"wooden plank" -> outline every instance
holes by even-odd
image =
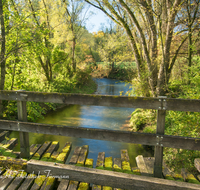
[[[200,158],[195,158],[194,161],[194,165],[198,171],[199,173],[200,171]]]
[[[2,148],[8,149],[12,149],[17,145],[18,141],[18,139],[16,138],[11,138],[6,144],[2,145]]]
[[[133,97],[110,95],[79,94],[59,93],[49,93],[35,92],[25,91],[21,92],[9,91],[0,91],[0,99],[9,100],[15,100],[24,101],[43,102],[47,102],[65,104],[69,104],[90,105],[108,106],[117,107],[126,107],[137,108],[152,109],[156,109],[160,106],[159,100],[158,98],[142,97],[137,97],[133,96]]]
[[[51,144],[51,142],[49,141],[48,141],[44,142],[44,143],[37,152],[33,155],[32,159],[39,160],[48,148]]]
[[[50,190],[54,189],[55,184],[56,182],[56,178],[55,178],[51,176],[50,176],[48,177],[47,177],[42,186],[40,190]]]
[[[165,162],[163,162],[163,174],[164,178],[170,180],[174,180],[172,173],[167,166]]]
[[[2,142],[5,138],[5,137],[9,135],[9,131],[4,131],[0,133],[0,142]]]
[[[89,183],[84,182],[80,182],[78,186],[78,190],[89,190],[90,188],[90,187]]]
[[[67,189],[69,184],[69,180],[65,179],[62,179],[61,182],[60,182],[58,187],[57,190],[62,190]]]
[[[42,145],[40,144],[32,144],[30,147],[30,158],[35,154]]]
[[[51,125],[34,123],[20,122],[12,121],[0,120],[0,129],[8,129],[15,131],[19,130],[18,129],[18,124],[19,122],[20,131],[46,134],[55,135],[67,136],[74,137],[92,139],[101,140],[105,140],[117,142],[135,143],[136,144],[150,145],[154,146],[159,142],[156,134],[143,133],[124,131],[117,131],[113,130],[89,128],[75,127],[66,126],[66,127],[58,125]],[[200,138],[181,137],[177,136],[159,135],[164,148],[165,147],[178,148],[192,150],[200,150]]]
[[[32,185],[31,190],[39,190],[43,184],[46,178],[46,176],[44,175],[39,175],[35,180],[33,186]]]
[[[102,190],[101,185],[95,185],[95,183],[92,187],[92,190],[101,190],[101,188]]]
[[[195,178],[193,174],[190,173],[184,168],[181,169],[181,174],[186,182],[198,184],[200,184],[200,182]]]
[[[84,166],[85,165],[85,161],[86,161],[89,150],[89,149],[88,145],[83,145],[80,152],[76,165],[79,166]]]
[[[80,152],[81,152],[81,148],[83,147],[76,147],[72,156],[69,162],[69,164],[76,164],[78,160]]]
[[[49,159],[48,161],[51,162],[56,162],[56,160],[60,153],[56,151],[54,152],[53,153]]]
[[[85,162],[85,167],[93,168],[93,159],[91,159],[87,158]]]
[[[3,177],[0,181],[0,189],[3,190],[7,189],[7,188],[15,178],[17,176],[18,172],[16,170],[12,171],[14,170],[7,170],[3,175]]]
[[[1,167],[0,168],[0,175],[1,175],[5,172],[5,168]]]
[[[17,190],[19,187],[23,182],[27,176],[27,173],[25,172],[21,172],[23,171],[19,172],[15,179],[14,179],[7,189],[8,190]]]
[[[133,167],[132,169],[132,173],[136,175],[141,175],[140,169],[137,167]]]
[[[99,169],[104,169],[105,153],[106,152],[100,152],[99,151],[97,160],[96,164],[96,168]]]
[[[53,152],[58,150],[59,146],[59,142],[57,141],[53,141],[50,146],[47,150],[43,155],[41,159],[41,160],[46,161],[50,158]]]
[[[120,172],[124,171],[122,170],[122,166],[121,159],[120,158],[114,158],[113,169],[115,171]]]
[[[80,167],[72,165],[66,164],[60,164],[54,165],[54,163],[35,160],[29,160],[27,167],[27,172],[35,171],[35,173],[41,172],[41,174],[45,174],[46,170],[50,170],[52,175],[56,176],[59,175],[66,176],[70,176],[70,179],[76,181],[83,181],[89,183],[98,184],[117,188],[141,190],[142,189],[171,190],[185,190],[192,189],[199,190],[200,185],[189,183],[175,181],[157,178],[130,174],[123,173],[110,171],[101,170],[92,168]]]
[[[29,142],[29,134],[26,132],[21,132],[19,128],[19,133],[20,147],[21,157],[24,158],[28,159],[30,157]],[[26,123],[27,119],[27,115],[26,102],[24,101],[17,101],[17,105],[18,119],[20,121],[25,121]]]
[[[12,158],[10,157],[0,156],[0,167],[9,168],[13,167],[12,168],[14,169],[19,170],[26,170],[27,162],[27,160],[21,159]]]
[[[35,179],[37,176],[34,174],[29,174],[23,183],[19,188],[18,190],[29,190],[33,184]]]
[[[105,170],[109,170],[112,171],[113,165],[112,157],[105,157],[104,168]]]
[[[153,157],[143,157],[145,163],[147,167],[148,172],[151,176],[151,173],[153,177],[154,168],[154,166],[155,158]]]
[[[136,158],[137,167],[140,169],[141,175],[145,176],[149,176],[147,167],[145,163],[142,155],[138,155]]]
[[[67,190],[77,190],[79,182],[78,181],[74,181],[70,180],[69,185]]]
[[[122,165],[122,169],[124,173],[130,173],[131,175],[132,172],[129,160],[128,152],[125,148],[124,150],[121,150],[121,157]]]
[[[64,164],[66,162],[68,155],[67,153],[60,153],[56,159],[56,163],[63,163]]]
[[[184,179],[182,175],[177,173],[173,173],[172,175],[175,180],[178,181],[182,181],[183,183]]]
[[[103,186],[102,189],[103,190],[112,190],[112,187],[107,186]]]
[[[72,143],[71,142],[67,142],[64,146],[62,150],[63,153],[65,153],[69,154],[71,150],[72,146]]]

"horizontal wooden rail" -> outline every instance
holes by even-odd
[[[47,93],[39,92],[19,91],[0,91],[0,100],[9,100],[24,101],[43,102],[47,102],[65,104],[69,104],[90,105],[105,106],[120,107],[139,108],[150,109],[154,109],[158,110],[161,109],[166,110],[183,111],[200,112],[200,100],[172,99],[168,98],[164,99],[163,106],[161,106],[161,99],[159,98],[134,97],[123,96],[101,95],[93,95],[95,94],[89,95],[60,93]]]
[[[30,160],[27,164],[27,172],[33,173],[33,170],[36,175],[38,173],[47,175],[48,174],[54,176],[63,176],[67,177],[68,176],[70,180],[82,181],[95,184],[102,185],[119,188],[134,190],[145,190],[149,189],[160,190],[189,190],[187,189],[195,190],[199,190],[199,185],[189,183],[163,179],[156,178],[136,175],[117,172],[101,170],[92,168],[80,167],[71,165],[63,164],[56,164],[49,162],[40,161],[34,160]]]
[[[83,138],[101,140],[120,142],[140,144],[146,145],[159,146],[165,147],[178,148],[192,150],[200,150],[200,138],[180,137],[176,136],[160,135],[155,134],[143,133],[124,131],[113,130],[101,129],[91,128],[75,127],[56,125],[44,124],[24,122],[14,121],[0,120],[0,129],[10,130],[15,131],[26,132],[39,133],[53,135],[67,136],[79,138]]]

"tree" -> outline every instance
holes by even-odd
[[[149,94],[145,92],[149,90],[152,96],[157,96],[165,94],[172,70],[176,60],[179,52],[182,46],[186,42],[187,37],[183,37],[179,45],[175,51],[175,55],[171,55],[171,50],[173,42],[173,39],[176,34],[176,30],[181,23],[178,20],[179,14],[183,7],[183,0],[160,0],[156,1],[150,0],[135,0],[129,1],[119,0],[115,1],[115,0],[110,1],[106,0],[84,0],[91,5],[101,10],[110,18],[116,23],[123,28],[127,35],[131,44],[132,50],[134,54],[137,66],[138,76],[140,82],[142,86],[144,96]],[[192,30],[199,26],[195,25]]]

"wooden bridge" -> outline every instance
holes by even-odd
[[[52,176],[69,176],[69,179],[61,180],[60,185],[66,181],[70,184],[72,180],[86,183],[97,184],[94,188],[99,188],[98,185],[124,189],[200,189],[200,185],[183,182],[161,179],[164,176],[169,179],[171,175],[165,170],[163,170],[163,147],[178,148],[192,150],[200,150],[200,138],[181,137],[164,135],[166,110],[183,111],[200,112],[200,100],[171,99],[164,97],[153,98],[133,97],[120,96],[98,95],[90,95],[68,94],[32,92],[22,91],[0,91],[0,100],[13,100],[17,101],[18,111],[18,121],[14,121],[0,120],[0,129],[12,131],[19,131],[20,137],[20,157],[29,159],[27,161],[20,159],[12,159],[1,155],[2,164],[9,163],[13,166],[22,164],[27,172],[31,174],[33,172],[47,175],[46,170],[51,171]],[[48,102],[64,104],[94,105],[136,108],[150,109],[154,109],[158,110],[157,117],[157,130],[156,134],[150,134],[130,132],[88,128],[52,125],[33,123],[27,122],[26,101],[43,102]],[[43,149],[43,155],[39,154],[38,160],[30,159],[31,156],[36,157],[38,152],[33,153],[32,148],[36,148],[40,145],[29,145],[29,132],[46,134],[67,136],[92,139],[113,141],[139,144],[155,146],[155,153],[154,158],[146,159],[140,156],[136,157],[138,165],[145,163],[143,166],[149,163],[154,166],[152,172],[154,177],[135,175],[141,172],[142,167],[138,169],[132,169],[128,161],[128,154],[125,149],[121,151],[121,160],[115,158],[113,162],[99,153],[98,157],[108,161],[113,171],[108,171],[95,168],[85,167],[80,167],[78,163],[74,163],[75,165],[61,163],[49,162],[50,160],[43,161],[42,156],[48,153],[49,157],[53,156],[56,149],[49,149],[53,144],[56,148],[55,142],[49,143],[49,147]],[[187,181],[189,174],[183,170],[183,179]],[[123,171],[123,160],[126,167],[131,168],[130,172]],[[86,166],[89,162],[85,156],[85,161],[81,166]],[[121,168],[120,172],[114,169],[117,165]],[[8,144],[2,146],[7,149],[11,149]],[[46,177],[46,184],[50,183]],[[88,149],[83,147],[79,150]],[[29,179],[28,176],[23,183]],[[36,151],[41,151],[42,147]],[[15,176],[20,175],[15,172]],[[76,150],[73,154],[77,155]],[[14,143],[17,140],[12,139]],[[8,156],[9,150],[6,150]],[[83,155],[87,155],[84,151]],[[106,162],[103,167],[105,169]],[[2,174],[6,177],[6,173]],[[11,152],[11,155],[16,153]],[[82,154],[79,151],[79,156]],[[176,176],[171,176],[175,178]]]

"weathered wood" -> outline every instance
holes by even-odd
[[[137,167],[140,169],[141,175],[148,176],[148,171],[147,167],[145,163],[142,155],[138,155],[136,158]]]
[[[0,179],[0,189],[3,190],[7,189],[7,188],[15,178],[17,176],[18,172],[17,171],[7,170],[3,175],[2,177],[4,178]]]
[[[33,155],[32,159],[39,160],[45,152],[49,147],[51,144],[51,142],[49,141],[48,141],[44,142],[44,143],[37,152]]]
[[[84,166],[85,165],[85,161],[86,161],[89,150],[89,149],[88,145],[83,145],[81,149],[79,157],[76,164],[78,166]]]
[[[0,156],[0,167],[9,168],[15,169],[18,170],[26,170],[27,162],[27,160],[21,159],[12,158],[10,157]]]
[[[2,145],[2,148],[8,149],[12,149],[17,145],[18,141],[18,139],[16,138],[11,138],[6,144]]]
[[[29,143],[29,134],[26,132],[22,132],[19,130],[20,147],[21,157],[23,158],[27,158],[27,160],[30,156]],[[26,102],[24,101],[17,101],[17,106],[18,116],[18,120],[21,121],[25,121],[26,123],[27,119],[27,115]]]
[[[95,185],[95,183],[92,187],[92,190],[101,190],[101,185]]]
[[[141,189],[170,190],[185,190],[192,189],[199,190],[200,185],[194,184],[163,179],[151,177],[129,174],[117,172],[101,170],[92,168],[80,167],[72,165],[66,164],[60,164],[54,165],[54,163],[34,160],[28,161],[27,172],[35,171],[36,173],[41,172],[42,175],[47,170],[51,170],[51,174],[55,176],[60,175],[66,176],[70,176],[70,180],[79,181],[83,181],[89,183],[98,184],[117,188],[141,190]]]
[[[194,177],[195,176],[190,173],[184,168],[181,169],[181,174],[186,182],[198,184],[200,184],[200,182]]]
[[[85,167],[93,168],[93,159],[91,159],[87,158],[85,162]]]
[[[115,171],[120,172],[124,171],[122,170],[122,166],[121,159],[120,158],[114,158],[113,169]]]
[[[43,184],[46,178],[46,176],[44,175],[41,175],[37,176],[37,177],[34,182],[33,187],[32,185],[31,190],[39,190]]]
[[[159,135],[159,140],[156,134],[143,133],[124,131],[119,131],[103,129],[88,128],[63,126],[57,125],[51,125],[34,123],[20,122],[12,121],[0,120],[0,129],[9,129],[14,131],[18,131],[18,124],[19,122],[20,131],[46,134],[55,135],[67,136],[74,137],[92,139],[101,140],[105,140],[117,142],[135,143],[136,144],[150,145],[154,146],[158,143],[163,144],[163,147],[179,148],[183,149],[194,150],[200,150],[200,138],[182,137],[177,136]]]
[[[170,180],[174,180],[173,176],[171,172],[167,166],[165,162],[163,162],[163,174],[164,178]]]
[[[52,162],[56,162],[56,160],[60,153],[56,151],[54,152],[53,153],[49,159],[48,161]]]
[[[5,172],[5,168],[1,167],[0,168],[0,175],[1,175]]]
[[[69,180],[65,179],[62,179],[61,182],[60,182],[58,187],[57,190],[64,190],[65,189],[66,190],[67,189],[69,184]]]
[[[37,176],[34,174],[29,174],[23,183],[19,188],[18,190],[29,190],[33,184],[35,179],[36,179]]]
[[[21,92],[9,91],[0,91],[0,99],[7,100],[15,100],[24,101],[43,102],[47,102],[65,104],[69,104],[90,105],[108,106],[117,107],[128,107],[135,108],[154,109],[158,109],[159,105],[159,99],[157,98],[139,97],[115,96],[109,95],[79,94],[56,93],[49,93],[35,92],[25,91]]]
[[[89,190],[90,186],[89,183],[81,182],[80,182],[78,186],[78,190]]]
[[[105,153],[106,152],[100,152],[99,151],[97,160],[96,164],[96,168],[99,169],[104,169]]]
[[[59,146],[59,142],[57,141],[53,141],[50,146],[47,150],[43,155],[41,159],[41,160],[46,161],[50,158],[53,152],[58,150]]]
[[[66,162],[68,155],[67,153],[60,153],[56,159],[56,163],[63,163],[64,164]]]
[[[103,186],[102,189],[103,190],[112,190],[112,187],[107,186]]]
[[[40,190],[52,190],[54,188],[56,181],[57,180],[53,177],[49,176],[50,177],[47,177],[42,186]]]
[[[25,172],[19,172],[17,176],[16,177],[8,187],[7,190],[17,190],[21,184],[22,184],[25,179],[27,175],[27,173]]]
[[[173,178],[177,181],[184,181],[184,179],[182,175],[177,173],[174,173],[172,174]]]
[[[5,138],[5,137],[9,135],[9,132],[8,131],[4,131],[0,133],[0,142],[2,142]]]
[[[80,152],[81,152],[81,147],[76,147],[72,156],[69,162],[69,164],[76,164],[78,160]]]
[[[163,143],[162,145],[159,141],[159,135],[164,135],[165,126],[166,104],[166,98],[168,97],[159,97],[160,99],[161,104],[160,108],[164,110],[158,110],[157,113],[157,125],[156,134],[158,135],[157,137],[158,139],[157,146],[155,146],[154,155],[155,159],[154,164],[154,170],[153,174],[155,178],[156,177],[162,178],[162,172],[163,154]]]
[[[79,182],[78,181],[74,181],[70,180],[69,185],[67,190],[77,190]]]
[[[194,163],[194,165],[198,171],[199,173],[200,171],[200,158],[195,158]]]
[[[41,146],[41,144],[32,144],[30,147],[30,158],[36,153]]]
[[[149,174],[151,175],[151,173],[153,177],[154,165],[155,158],[153,157],[143,157],[145,163],[147,167],[148,173]]]
[[[136,175],[141,175],[140,169],[137,167],[133,167],[132,169],[132,173]]]
[[[128,151],[126,150],[121,150],[121,157],[122,165],[122,169],[124,173],[132,173],[130,164],[129,160]]]
[[[67,142],[64,146],[62,150],[63,153],[65,153],[69,154],[71,150],[72,146],[72,143],[71,142]]]
[[[109,170],[112,171],[113,165],[112,157],[105,157],[104,168],[105,170]]]

